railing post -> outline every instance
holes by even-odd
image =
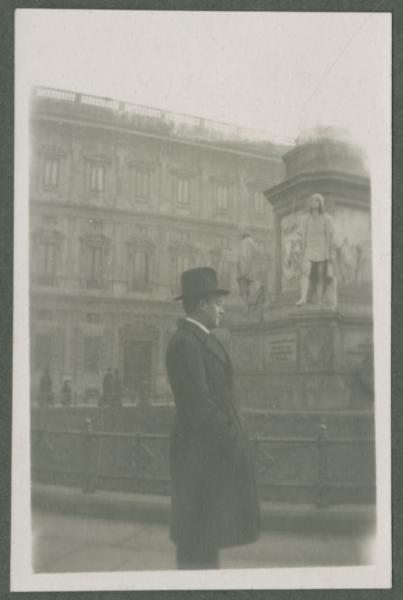
[[[90,418],[85,418],[83,426],[83,468],[83,480],[82,493],[87,494],[94,493],[96,488],[96,477],[94,472],[95,466],[94,462],[95,450],[96,450],[94,445],[96,441],[92,428],[92,423]]]
[[[316,506],[323,508],[329,506],[329,489],[328,466],[328,432],[327,425],[321,420],[317,437],[318,468],[318,480],[317,487]]]

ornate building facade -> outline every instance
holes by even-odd
[[[109,367],[120,369],[126,399],[134,401],[141,391],[157,403],[168,401],[170,396],[165,373],[164,358],[166,345],[182,309],[172,298],[178,293],[181,271],[192,266],[210,265],[216,268],[222,282],[232,293],[228,302],[228,312],[234,319],[241,308],[236,269],[237,254],[241,238],[240,227],[247,228],[259,246],[261,270],[269,291],[273,277],[273,238],[271,209],[262,192],[279,183],[284,175],[281,157],[287,146],[260,139],[257,133],[196,118],[87,95],[47,88],[36,88],[33,92],[31,111],[31,164],[30,183],[31,363],[32,398],[35,403],[39,379],[46,368],[50,370],[56,397],[64,380],[70,380],[76,403],[97,401],[105,370]]]

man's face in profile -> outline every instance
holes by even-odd
[[[209,329],[213,329],[219,327],[220,321],[222,316],[224,312],[223,304],[223,300],[221,296],[211,296],[204,301],[203,300],[202,309],[204,317],[204,322],[205,326]]]

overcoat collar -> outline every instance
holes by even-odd
[[[195,335],[203,344],[205,348],[214,354],[214,355],[231,369],[231,363],[227,352],[225,348],[219,339],[215,335],[210,333],[208,334],[195,324],[190,321],[184,319],[179,322],[179,327],[183,328]]]

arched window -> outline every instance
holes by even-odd
[[[179,176],[177,180],[177,201],[179,205],[186,206],[190,205],[190,181],[188,177]]]
[[[100,193],[105,191],[105,165],[100,162],[90,162],[90,192],[96,192]]]
[[[154,245],[148,240],[134,238],[127,242],[128,250],[128,258],[127,262],[128,268],[127,272],[128,276],[128,289],[135,290],[150,284],[152,279],[152,271],[154,251]]]
[[[43,183],[44,187],[49,188],[53,188],[58,187],[59,183],[60,175],[60,158],[56,156],[45,156],[44,160],[43,177]]]
[[[131,194],[132,200],[148,201],[150,194],[150,173],[148,169],[144,168],[136,167],[132,167],[131,172]]]
[[[266,211],[266,200],[262,192],[260,191],[254,191],[253,197],[254,205],[254,211],[256,215],[261,215],[259,216],[265,215]]]
[[[46,227],[38,229],[33,232],[33,249],[31,266],[33,282],[37,284],[51,286],[56,285],[62,245],[63,234],[55,229],[47,229]]]
[[[81,238],[81,279],[82,285],[88,289],[105,289],[109,284],[106,271],[107,263],[106,259],[110,249],[110,241],[106,236],[101,233],[89,233]],[[95,221],[95,228],[99,225]]]

